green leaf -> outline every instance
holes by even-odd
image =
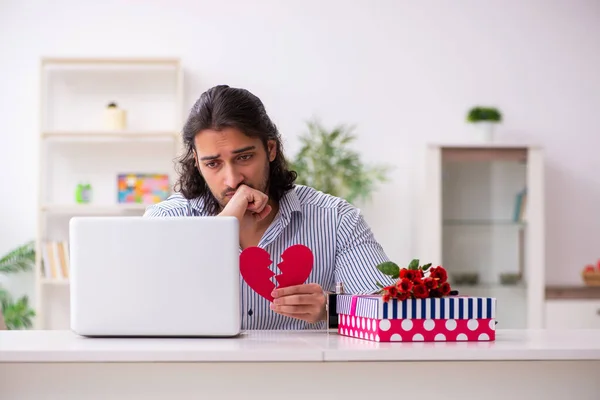
[[[352,204],[358,199],[369,200],[378,183],[387,181],[391,167],[386,165],[378,166],[369,166],[361,160],[361,154],[352,146],[357,137],[354,132],[356,126],[341,124],[329,130],[316,119],[306,122],[307,132],[298,137],[301,147],[294,160],[290,162],[291,169],[297,172],[296,183],[309,186],[321,191],[346,200]]]
[[[380,288],[384,288],[384,286],[380,283],[377,281],[375,282],[378,287]]]
[[[411,270],[417,270],[419,266],[419,259],[413,259],[409,264],[408,269]]]
[[[390,261],[379,264],[377,267],[382,273],[391,277],[394,279],[398,278],[400,269],[398,265]]]
[[[7,328],[10,330],[27,329],[33,327],[32,319],[36,314],[34,310],[30,308],[28,296],[24,296],[14,302],[11,298],[4,298],[1,305],[2,310]]]
[[[32,318],[37,314],[30,306],[28,297],[24,296],[16,300],[5,288],[0,287],[0,310],[7,328],[11,330],[18,329],[27,329],[32,327]],[[35,253],[35,242],[30,241],[12,250],[7,254],[0,258],[0,273],[17,273],[31,270],[35,263],[36,254]]]
[[[12,250],[0,259],[0,273],[13,273],[31,270],[35,262],[35,246],[34,242],[28,242]]]
[[[424,265],[423,264],[422,269],[424,271],[426,271],[431,267],[432,263],[429,263]]]

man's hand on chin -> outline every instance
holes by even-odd
[[[315,283],[311,283],[277,289],[273,291],[274,302],[271,305],[271,309],[279,314],[302,320],[311,323],[315,323],[326,319],[326,295],[320,285]]]
[[[238,219],[242,227],[249,222],[254,223],[258,222],[267,217],[268,214],[272,211],[272,207],[268,203],[269,199],[267,195],[246,185],[241,185],[236,191],[228,203],[219,215],[224,216],[233,216]]]

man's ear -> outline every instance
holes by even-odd
[[[267,142],[267,146],[268,152],[269,162],[271,162],[276,158],[277,152],[277,144],[275,140],[270,140]]]
[[[194,149],[192,149],[194,159],[196,168],[199,170],[199,166],[196,150]]]

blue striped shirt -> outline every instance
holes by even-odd
[[[361,294],[373,293],[378,290],[375,281],[387,285],[391,280],[376,269],[376,265],[389,259],[357,208],[342,199],[321,192],[307,186],[297,185],[282,197],[279,204],[279,211],[261,239],[258,246],[266,250],[271,256],[273,262],[270,268],[275,274],[279,274],[276,265],[281,262],[281,255],[285,249],[294,244],[303,244],[312,250],[314,257],[314,267],[306,283],[317,283],[326,291],[334,292],[336,282],[343,282],[346,293]],[[269,308],[270,302],[257,294],[240,277],[241,297],[242,329],[253,330],[263,330],[274,329],[283,330],[322,329],[326,327],[324,321],[314,324],[277,314]],[[203,200],[199,198],[188,200],[179,193],[175,193],[166,200],[148,207],[144,215],[150,217],[177,216],[208,216],[207,212],[203,206]]]

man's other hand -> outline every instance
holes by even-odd
[[[271,309],[279,314],[302,320],[311,323],[315,323],[326,319],[326,296],[321,286],[315,283],[305,284],[276,289],[272,293],[274,300],[271,305]]]

